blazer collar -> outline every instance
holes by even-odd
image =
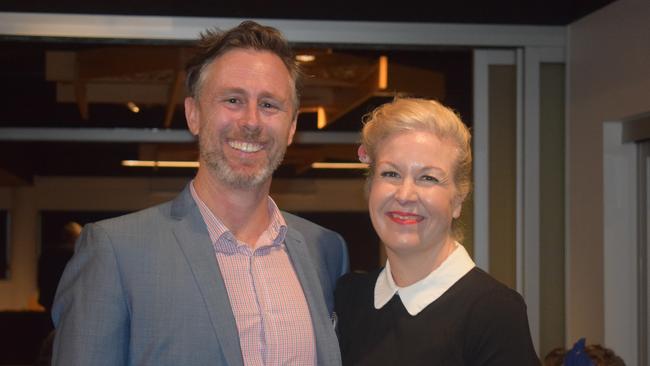
[[[172,203],[170,215],[177,220],[173,228],[173,232],[180,247],[189,265],[201,293],[206,307],[216,336],[221,346],[221,350],[228,365],[243,365],[243,360],[236,323],[225,285],[214,254],[214,249],[204,222],[187,186]]]
[[[209,313],[211,322],[225,358],[228,365],[243,365],[243,361],[236,323],[227,294],[227,290],[214,256],[214,250],[205,224],[187,186],[172,202],[170,215],[178,220],[173,230],[179,245],[189,263]],[[320,279],[303,235],[291,226],[290,221],[285,217],[288,226],[285,241],[288,253],[302,287],[310,312],[316,342],[318,365],[341,365],[340,353],[334,327],[327,308]]]
[[[302,287],[310,312],[316,341],[318,365],[340,365],[341,363],[339,347],[334,329],[333,321],[328,311],[323,293],[321,281],[316,270],[317,264],[313,262],[303,235],[292,227],[289,220],[285,219],[288,223],[288,228],[285,243],[288,253]]]

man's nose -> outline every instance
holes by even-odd
[[[245,107],[241,116],[240,115],[239,124],[243,127],[251,129],[255,129],[259,128],[260,124],[260,112],[257,104],[253,103],[248,103]]]

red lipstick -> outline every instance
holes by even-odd
[[[390,220],[398,224],[403,225],[413,225],[418,223],[423,220],[423,216],[412,213],[397,211],[390,211],[385,214]]]

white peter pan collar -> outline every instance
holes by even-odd
[[[398,287],[395,283],[391,274],[389,261],[387,260],[386,265],[379,275],[376,281],[374,295],[374,305],[375,309],[380,309],[397,293],[409,314],[415,316],[426,307],[437,299],[455,283],[472,269],[476,266],[463,246],[455,241],[455,248],[451,254],[447,257],[443,263],[426,277],[415,283],[406,287]]]

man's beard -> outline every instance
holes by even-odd
[[[270,179],[274,171],[278,168],[282,161],[287,147],[286,145],[267,157],[267,162],[260,168],[248,173],[236,170],[230,165],[223,152],[222,144],[215,145],[208,143],[205,139],[210,137],[203,138],[199,135],[199,148],[201,159],[208,169],[218,180],[235,189],[251,189],[256,187]]]

